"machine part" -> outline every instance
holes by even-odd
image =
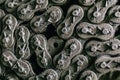
[[[4,66],[12,68],[15,64],[16,64],[17,60],[16,56],[14,55],[15,54],[10,51],[6,51],[2,53],[1,58],[1,62],[2,62]]]
[[[2,22],[4,26],[3,25],[2,33],[0,37],[1,43],[3,47],[8,48],[12,47],[15,42],[14,37],[14,32],[18,24],[18,22],[16,18],[17,17],[15,17],[11,14],[6,15],[3,19],[3,22]]]
[[[45,68],[46,68],[51,65],[52,61],[51,55],[49,53],[47,49],[47,41],[45,37],[45,36],[38,34],[39,35],[34,35],[31,40],[31,43],[34,43],[32,45],[32,49],[33,49],[36,55],[37,59],[37,63],[38,63],[40,67]]]
[[[69,39],[72,35],[74,31],[74,29],[77,23],[80,22],[80,21],[83,17],[84,16],[84,12],[82,8],[83,7],[81,7],[77,5],[72,5],[68,10],[66,17],[62,23],[58,26],[57,31],[58,36],[64,39]]]
[[[15,36],[16,40],[16,44],[15,48],[16,52],[15,54],[19,60],[21,58],[22,59],[28,59],[30,56],[30,52],[29,43],[30,33],[27,27],[23,26],[20,26],[16,29],[15,34],[16,32]]]
[[[53,56],[57,55],[64,47],[65,41],[62,39],[56,36],[51,37],[48,41],[48,46],[50,55]]]
[[[27,2],[29,0],[7,0],[5,1],[5,5],[4,5],[6,10],[9,12],[11,12],[15,11],[18,7],[19,6],[22,4]]]
[[[24,60],[22,61],[23,60],[18,60],[14,66],[13,65],[12,70],[14,70],[18,76],[22,77],[24,80],[24,78],[28,78],[35,75],[35,74],[32,69],[32,67],[29,62]]]
[[[19,80],[19,78],[17,77],[18,76],[13,73],[7,73],[5,76],[5,80]]]
[[[6,14],[8,15],[4,15],[6,16],[2,19],[4,27],[3,26],[3,31],[6,30],[10,30],[8,31],[14,32],[18,24],[18,22],[16,18],[16,17],[11,14]]]
[[[116,4],[118,0],[101,0],[97,2],[94,6],[89,9],[88,14],[88,18],[90,22],[95,23],[100,23],[104,21],[105,17],[106,14],[109,8]]]
[[[80,54],[83,48],[83,44],[82,44],[81,40],[79,40],[75,38],[72,38],[70,39],[66,42],[63,50],[66,51],[67,55],[70,56],[71,59],[78,54]]]
[[[28,21],[32,19],[34,15],[34,13],[40,10],[41,11],[45,10],[47,8],[48,4],[48,0],[32,0],[28,2],[20,5],[17,10],[17,14],[20,19],[24,21]]]
[[[98,80],[98,78],[95,72],[94,72],[90,70],[86,70],[88,71],[84,71],[81,75],[79,80]]]
[[[78,73],[77,74],[83,70],[89,65],[88,58],[86,56],[82,55],[77,55],[72,59],[71,63],[71,66],[74,72],[74,74]]]
[[[29,44],[25,43],[27,44],[17,43],[17,46],[15,48],[16,51],[15,52],[16,57],[19,59],[24,59],[22,60],[26,59],[25,60],[29,59],[31,55],[30,51]]]
[[[120,6],[118,5],[115,6],[108,11],[108,14],[110,18],[110,21],[114,23],[120,24]]]
[[[37,33],[41,33],[45,32],[45,31],[48,26],[48,25],[57,23],[57,22],[61,20],[62,16],[63,12],[62,14],[62,9],[60,7],[56,6],[53,6],[51,7],[45,12],[41,15],[40,16],[36,16],[31,20],[30,25],[32,30]]]
[[[114,26],[109,25],[111,24],[106,23],[98,24],[99,25],[89,23],[87,22],[82,22],[81,24],[80,22],[76,28],[76,32],[79,37],[85,39],[93,38],[97,38],[103,40],[108,40],[114,37],[115,31],[113,27]]]
[[[0,80],[119,80],[119,75],[120,71],[119,67],[120,37],[120,0],[0,0]]]
[[[81,42],[78,40],[74,38],[73,39],[69,39],[66,43],[64,48],[59,54],[55,56],[53,62],[54,60],[54,66],[55,64],[57,68],[60,69],[65,69],[70,65],[71,61],[72,58],[81,52],[83,47],[82,46]]]
[[[56,68],[62,70],[66,69],[70,64],[71,61],[70,58],[65,51],[60,52],[59,54],[54,57],[53,62]]]
[[[30,34],[29,29],[25,26],[22,25],[18,27],[17,28],[15,32],[16,32],[15,36],[18,43],[28,43],[29,37],[30,39]]]
[[[106,73],[112,71],[119,71],[119,61],[120,57],[119,56],[117,57],[103,56],[99,57],[95,62],[95,66],[96,70],[102,73]]]
[[[36,76],[30,77],[29,80],[59,80],[59,77],[57,72],[53,69],[48,69],[46,70],[40,74]]]
[[[120,40],[113,38],[115,39],[111,39],[107,41],[96,41],[98,40],[94,41],[96,40],[88,42],[85,47],[85,49],[88,55],[94,57],[101,55],[119,55],[120,46],[119,43],[120,45]]]

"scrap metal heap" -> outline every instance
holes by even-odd
[[[0,58],[0,80],[113,80],[114,74],[120,73],[120,15],[120,0],[0,0]],[[108,77],[107,79],[102,78],[106,73]],[[114,80],[120,80],[119,76]]]

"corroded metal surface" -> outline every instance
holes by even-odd
[[[120,0],[0,0],[0,80],[120,80],[119,74],[120,68]]]

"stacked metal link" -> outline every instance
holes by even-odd
[[[120,0],[0,0],[0,58],[0,80],[120,80],[119,74],[120,68],[120,10]],[[119,76],[113,79],[114,74],[118,75]],[[103,77],[106,75],[110,77],[105,78]]]

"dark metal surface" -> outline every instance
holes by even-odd
[[[120,80],[120,23],[120,0],[0,0],[0,80]]]

